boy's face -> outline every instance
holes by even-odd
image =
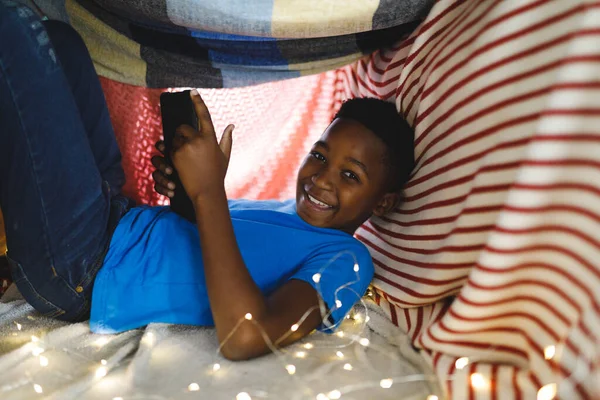
[[[388,171],[384,162],[386,149],[384,143],[371,131],[358,122],[347,119],[335,119],[314,145],[298,171],[296,201],[298,215],[306,222],[314,226],[338,229],[351,234],[367,219],[374,213],[381,215],[391,208],[395,202],[395,194],[386,194],[388,182]]]

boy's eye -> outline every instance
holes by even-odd
[[[350,179],[355,181],[360,182],[360,180],[358,176],[351,171],[344,171],[343,174],[346,177]]]
[[[326,158],[320,153],[316,151],[311,151],[310,154],[313,157],[322,162],[325,162],[326,160]]]

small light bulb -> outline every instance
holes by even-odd
[[[109,342],[109,339],[105,337],[100,337],[102,338],[97,339],[94,343],[96,346],[101,347],[105,345]]]
[[[554,399],[557,393],[557,387],[556,383],[549,383],[551,384],[544,385],[537,393],[537,400],[550,400]]]
[[[389,378],[387,379],[382,379],[380,382],[380,386],[383,388],[390,388],[392,386],[393,382],[393,380]]]
[[[344,364],[343,368],[348,371],[354,370],[353,369],[353,368],[351,364],[349,363],[345,363],[347,364]]]
[[[104,367],[101,367],[97,368],[95,375],[97,378],[101,378],[107,375],[107,369]]]
[[[357,272],[359,271],[359,265],[356,263],[355,262],[353,269],[356,273]]]
[[[292,325],[290,329],[294,332],[298,330],[299,326],[298,324],[293,324],[295,325]]]
[[[48,358],[42,355],[41,355],[39,360],[40,364],[40,366],[44,367],[48,366],[49,362]]]
[[[35,392],[39,394],[43,393],[43,391],[42,387],[38,384],[34,384],[33,387]]]
[[[16,323],[17,329],[20,330],[22,329],[22,325],[20,323]]]
[[[366,316],[365,321],[368,322],[370,321],[370,317],[368,316]]]
[[[340,331],[336,333],[337,336],[341,338],[345,337],[344,336],[344,332],[342,331]]]
[[[141,340],[144,345],[149,346],[153,346],[153,345],[155,342],[155,336],[152,332],[148,332],[143,335],[142,340]]]
[[[251,313],[246,313],[244,318],[247,320],[252,320],[253,317]]]
[[[370,343],[369,339],[365,338],[361,338],[359,341],[359,342],[362,346],[366,346],[365,347],[369,345]]]
[[[472,373],[470,377],[471,385],[476,389],[482,390],[486,388],[487,387],[487,383],[485,378],[482,374],[478,373]]]
[[[341,398],[341,392],[338,390],[334,390],[330,392],[327,395],[329,398],[330,399],[336,400]]]
[[[316,283],[320,282],[321,274],[319,273],[315,273],[312,277],[313,281]]]
[[[323,393],[319,393],[316,397],[317,400],[329,400],[329,398]]]
[[[39,341],[39,338],[37,336],[33,335],[31,337],[31,341],[34,342],[34,343]]]
[[[549,345],[551,346],[547,346],[544,350],[544,357],[546,360],[550,360],[551,359],[555,356],[556,352],[556,347],[553,345]]]
[[[45,351],[46,350],[40,347],[36,347],[32,349],[32,354],[37,357]]]
[[[296,367],[294,365],[290,364],[285,367],[287,371],[290,375],[293,375],[296,371]]]
[[[461,370],[466,366],[469,364],[469,358],[467,357],[462,357],[458,359],[457,359],[455,363],[455,365],[456,369]]]
[[[107,365],[107,361],[105,359],[101,359],[101,365]]]
[[[188,391],[198,391],[200,390],[200,386],[196,383],[192,383],[188,385]]]
[[[307,343],[302,346],[306,349],[312,349],[314,347],[312,343]]]
[[[336,305],[337,308],[341,308],[342,306],[342,302],[339,300],[337,300],[335,301]]]
[[[304,358],[306,356],[306,352],[302,351],[299,351],[295,353],[296,357],[300,358]]]
[[[336,353],[337,357],[342,358],[344,357],[344,355],[341,351],[337,351]]]
[[[236,400],[252,400],[250,395],[248,393],[244,392],[237,393]]]
[[[357,322],[361,322],[362,320],[362,315],[358,313],[355,314],[353,319]]]
[[[215,363],[213,366],[213,371],[217,371],[220,370],[221,367],[219,363]]]
[[[429,395],[426,400],[439,400],[438,396],[434,395]]]

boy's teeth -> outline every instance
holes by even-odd
[[[329,205],[320,201],[316,199],[312,196],[309,193],[308,195],[310,201],[320,206],[326,207],[330,207]]]

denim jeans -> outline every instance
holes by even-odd
[[[0,207],[4,213],[9,262],[13,279],[26,300],[43,315],[71,321],[88,319],[93,280],[102,264],[113,232],[120,218],[130,206],[129,200],[120,194],[124,179],[120,152],[116,142],[103,94],[89,55],[83,41],[69,25],[56,21],[41,21],[30,9],[5,0],[0,1]]]

